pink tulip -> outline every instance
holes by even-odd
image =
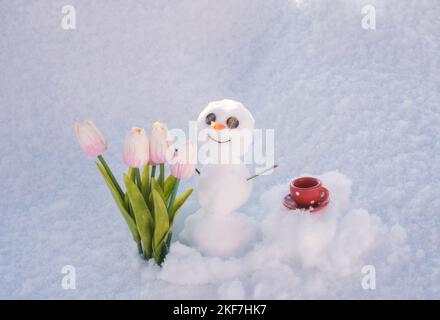
[[[90,120],[87,120],[82,123],[75,123],[75,132],[77,140],[80,146],[85,153],[89,156],[96,157],[102,154],[107,148],[107,141],[103,135]]]
[[[168,138],[168,130],[165,124],[158,122],[154,122],[152,130],[152,134],[150,142],[150,162],[153,164],[162,164],[166,162],[171,158],[173,154],[173,150],[170,146],[170,141],[166,139]]]
[[[193,145],[189,140],[187,143],[176,151],[174,158],[171,160],[172,164],[170,169],[173,176],[178,179],[186,179],[192,176],[195,172],[197,156],[195,147]]]
[[[140,128],[134,127],[127,136],[125,141],[124,148],[123,160],[127,165],[132,168],[139,168],[143,166],[148,163],[149,159],[149,147],[148,138],[146,134],[144,129]]]

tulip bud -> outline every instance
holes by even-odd
[[[75,123],[75,132],[77,140],[80,146],[85,153],[90,156],[96,157],[102,154],[107,148],[107,141],[103,135],[90,120],[87,120],[82,123]]]
[[[196,150],[192,143],[188,140],[187,143],[176,151],[174,158],[172,160],[171,173],[175,178],[180,179],[186,179],[190,177],[194,174],[195,170],[197,157]]]
[[[150,162],[154,164],[162,164],[168,161],[172,157],[173,151],[170,147],[170,142],[167,140],[168,130],[165,124],[158,122],[154,122],[152,130],[152,134],[150,144]]]
[[[134,168],[139,168],[143,166],[148,163],[149,159],[149,147],[148,138],[146,134],[144,129],[134,127],[127,136],[125,142],[124,147],[124,151],[123,160],[129,167]]]

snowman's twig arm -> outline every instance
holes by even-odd
[[[267,172],[278,167],[278,165],[276,164],[271,167],[267,168],[260,172],[251,176],[246,179],[248,181],[265,173],[266,172]]]

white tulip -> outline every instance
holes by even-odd
[[[107,148],[107,142],[104,136],[90,120],[87,120],[82,123],[75,123],[75,131],[76,137],[80,146],[85,153],[90,156],[96,157],[102,154]]]
[[[124,153],[123,158],[125,163],[130,167],[135,168],[139,168],[143,166],[148,163],[149,159],[149,145],[148,138],[146,134],[144,129],[140,128],[134,127],[127,136],[125,141],[124,148]]]
[[[153,125],[151,138],[150,145],[150,159],[152,164],[162,164],[168,161],[174,152],[170,146],[170,141],[168,141],[168,130],[165,124],[156,121]]]

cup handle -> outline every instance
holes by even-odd
[[[319,202],[322,202],[320,203],[327,201],[329,197],[329,192],[327,188],[323,187],[322,186],[320,193],[321,191],[321,194]]]

